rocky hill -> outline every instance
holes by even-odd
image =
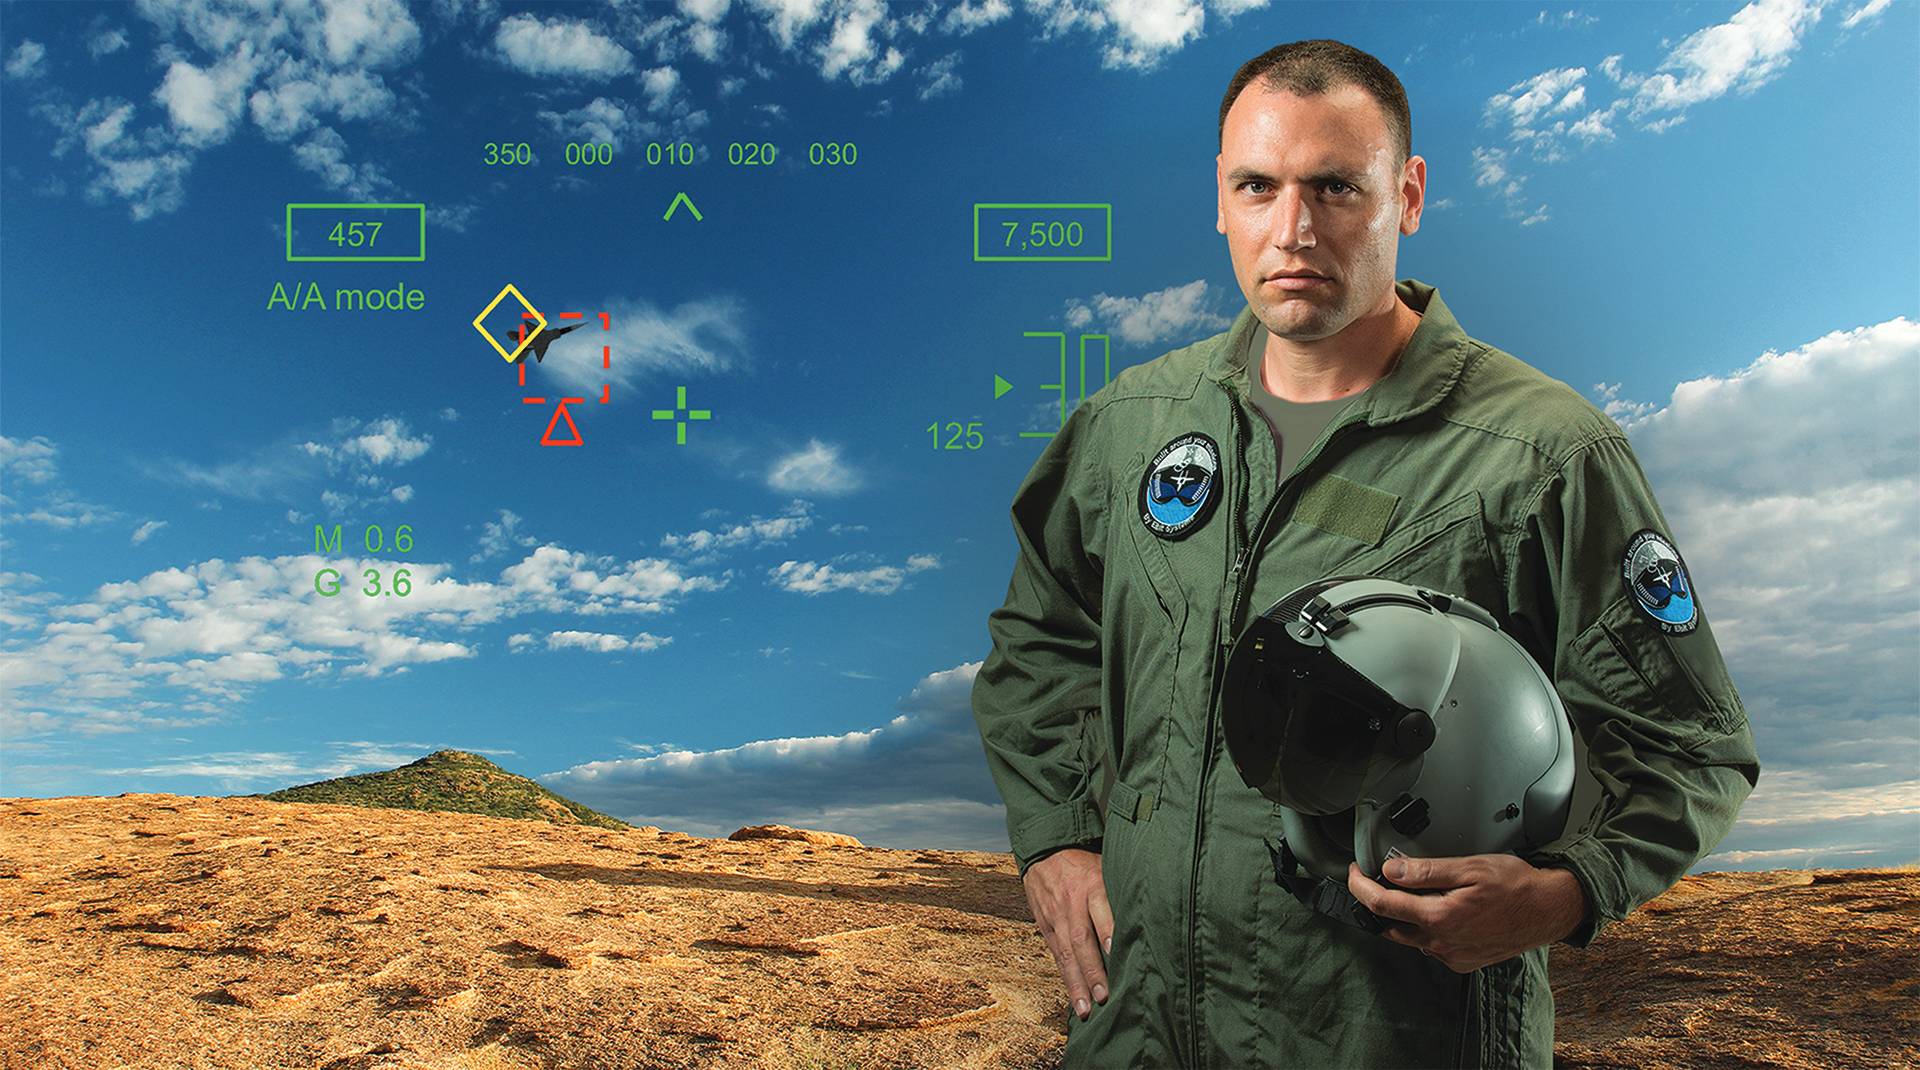
[[[763,834],[743,841],[450,814],[229,798],[129,795],[0,800],[0,1068],[194,1067],[449,1070],[456,1068],[1056,1068],[1065,1044],[1065,996],[1007,854],[886,849]],[[1920,871],[1720,873],[1690,878],[1585,950],[1554,949],[1553,967],[1559,1067],[1863,1067],[1920,1065]]]
[[[448,748],[396,769],[338,778],[285,789],[255,797],[284,802],[307,802],[357,806],[442,811],[585,825],[624,830],[628,824],[556,794],[528,778],[507,772],[482,756]]]

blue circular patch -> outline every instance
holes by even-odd
[[[1642,529],[1629,540],[1624,555],[1622,567],[1623,581],[1641,609],[1661,630],[1671,635],[1684,635],[1698,627],[1698,609],[1696,596],[1689,574],[1677,550],[1667,538],[1650,529]]]
[[[1157,536],[1171,540],[1183,538],[1204,524],[1219,496],[1220,453],[1216,443],[1205,433],[1190,432],[1171,440],[1150,462],[1141,482],[1139,497],[1142,523]]]

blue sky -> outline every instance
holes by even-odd
[[[1243,305],[1213,212],[1216,114],[1238,65],[1273,43],[1331,36],[1370,51],[1397,72],[1413,105],[1413,151],[1427,159],[1429,208],[1418,233],[1401,240],[1398,275],[1436,285],[1468,332],[1514,353],[1587,395],[1622,421],[1672,521],[1746,702],[1766,769],[1711,869],[1885,864],[1916,861],[1920,842],[1920,141],[1913,104],[1920,9],[1911,3],[1285,5],[1189,0],[885,6],[841,0],[592,5],[388,1],[0,5],[0,793],[255,792],[409,761],[451,745],[491,755],[591,806],[708,836],[766,820],[846,830],[873,844],[1006,849],[1002,812],[966,703],[1013,560],[1006,506],[1052,423],[1051,353],[1022,331],[1107,332],[1118,369],[1222,330]],[[421,264],[288,263],[281,228],[287,201],[423,201],[429,257]],[[1104,202],[1113,204],[1114,258],[1100,263],[974,263],[969,254],[973,202]],[[538,445],[551,406],[524,405],[514,375],[469,325],[509,281],[549,315],[609,313],[554,345],[523,393],[593,395],[574,409],[584,445]],[[274,283],[425,292],[415,313],[268,307]],[[314,572],[410,568],[413,594],[320,599]],[[714,414],[680,445],[652,412],[686,396]],[[933,450],[930,423],[980,421],[979,450]],[[411,529],[412,552],[355,552],[362,530]],[[731,167],[729,142],[774,142],[773,167]],[[810,166],[810,142],[854,142],[853,167]],[[487,142],[528,142],[536,162],[487,166]],[[570,140],[614,146],[603,168],[568,166]],[[691,165],[647,165],[649,143],[695,145]],[[342,524],[345,548],[315,555],[315,523]],[[684,191],[704,216],[660,218]]]

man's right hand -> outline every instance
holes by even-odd
[[[1023,882],[1032,914],[1048,944],[1065,983],[1073,1010],[1084,1021],[1092,1011],[1089,999],[1103,1004],[1109,994],[1102,950],[1110,953],[1114,923],[1105,891],[1100,853],[1076,848],[1063,848],[1028,866]]]

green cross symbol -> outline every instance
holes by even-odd
[[[677,388],[675,409],[652,409],[652,418],[656,420],[676,420],[676,445],[686,445],[686,419],[703,421],[711,418],[711,411],[705,409],[687,410],[686,387],[681,386]],[[684,416],[676,415],[683,412]]]

